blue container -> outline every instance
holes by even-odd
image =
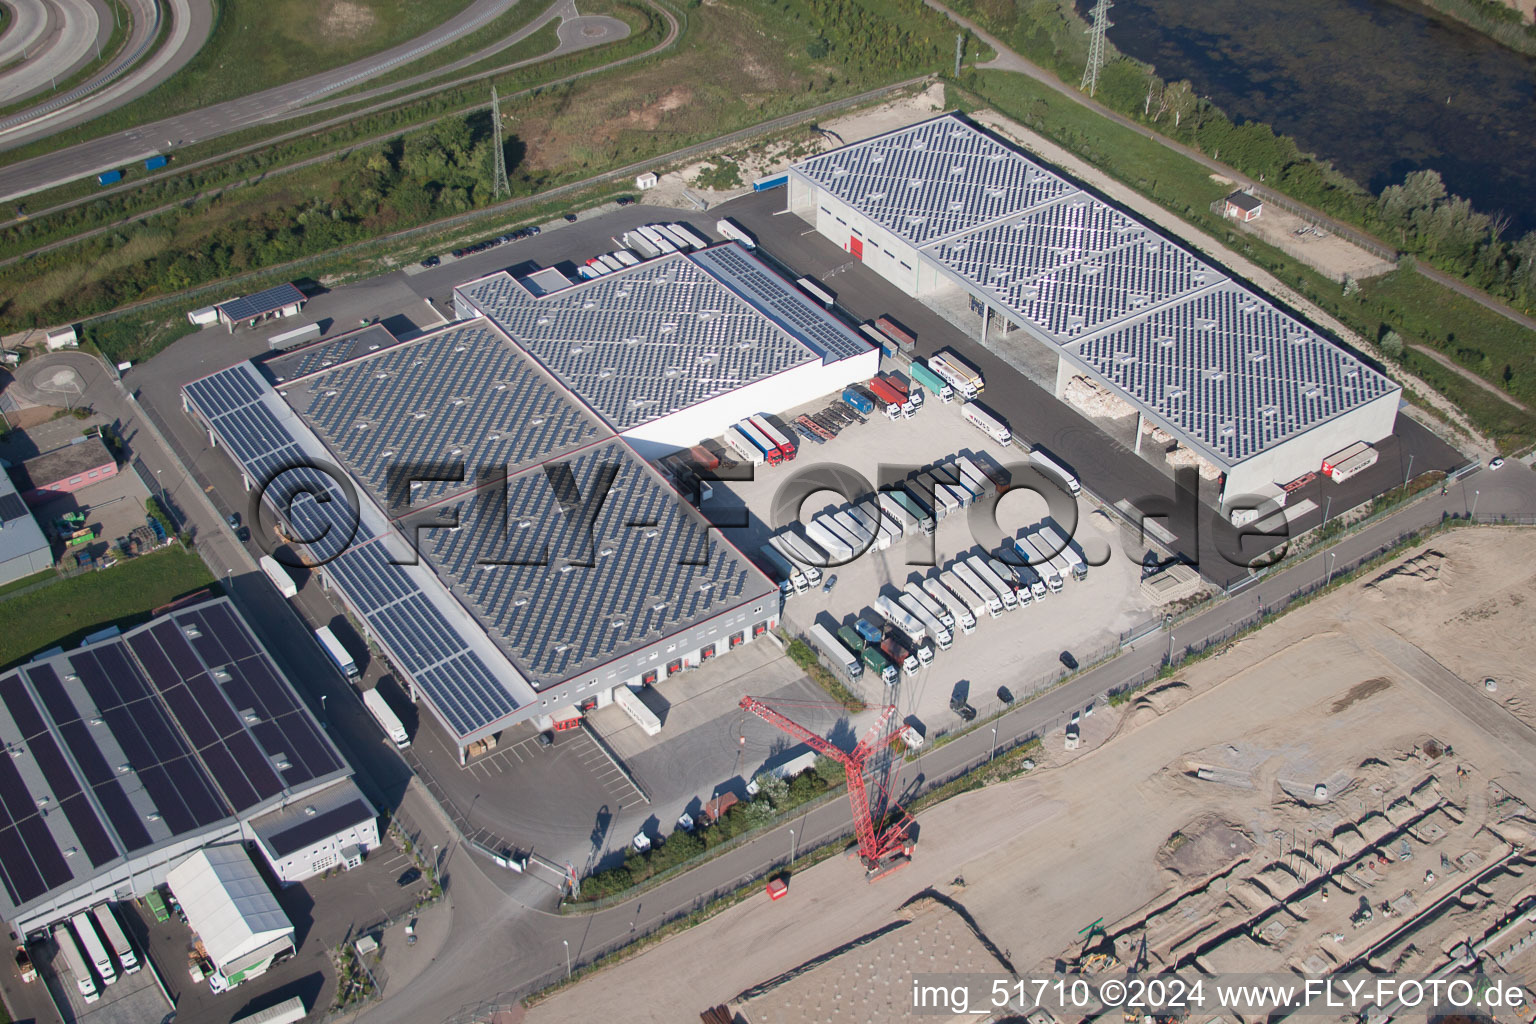
[[[121,170],[112,170],[98,174],[98,185],[103,186],[109,185],[117,182],[121,180],[123,176]]]
[[[780,174],[757,179],[753,184],[753,191],[762,191],[787,185],[789,175],[785,172]]]
[[[146,170],[154,170],[165,167],[168,163],[168,157],[161,155],[156,155],[145,160],[144,165]]]
[[[873,413],[873,403],[853,389],[849,388],[844,390],[841,397],[846,404],[862,414],[867,415]]]

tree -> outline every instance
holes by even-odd
[[[1179,126],[1183,118],[1193,112],[1197,104],[1197,99],[1192,84],[1186,79],[1166,85],[1163,91],[1163,104],[1174,116],[1175,128]]]

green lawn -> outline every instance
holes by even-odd
[[[0,639],[0,666],[10,666],[56,644],[71,646],[87,635],[110,624],[131,625],[144,620],[152,609],[211,584],[214,580],[199,556],[175,546],[124,562],[110,569],[83,574],[42,589],[0,601],[0,613],[7,625]]]
[[[471,0],[231,0],[216,0],[216,24],[205,46],[184,68],[143,97],[89,122],[3,154],[0,164],[8,164],[137,125],[249,94],[335,68],[418,37],[465,9]]]

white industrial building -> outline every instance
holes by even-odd
[[[1317,470],[1324,457],[1356,441],[1376,442],[1392,433],[1402,389],[1370,366],[1176,243],[1010,148],[952,113],[807,159],[790,169],[788,206],[824,235],[908,294],[950,310],[970,305],[983,345],[989,332],[1021,330],[1058,358],[1057,395],[1075,375],[1085,377],[1135,409],[1139,444],[1148,420],[1225,477],[1225,498],[1247,495]]]
[[[307,799],[291,803],[250,821],[249,831],[280,882],[287,884],[299,882],[335,868],[349,870],[361,864],[367,851],[379,845],[378,818],[364,795],[349,780],[334,785]]]
[[[376,326],[234,367],[186,385],[183,403],[299,537],[336,537],[336,546],[310,545],[309,558],[417,698],[423,700],[465,757],[469,745],[524,721],[546,729],[556,714],[607,705],[620,689],[641,689],[761,637],[778,624],[780,594],[775,584],[719,534],[646,461],[716,435],[751,413],[786,411],[875,374],[879,352],[735,243],[663,257],[567,287],[530,288],[502,272],[455,289],[456,322],[402,341]],[[390,486],[400,467],[430,467],[442,475]],[[344,480],[306,468],[320,462],[339,467]]]
[[[253,862],[240,845],[221,845],[202,848],[171,869],[165,882],[180,903],[190,929],[199,937],[218,974],[213,987],[218,991],[264,974],[274,963],[293,954],[295,930]]]

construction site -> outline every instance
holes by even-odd
[[[904,868],[866,886],[856,861],[837,856],[795,873],[782,900],[756,895],[552,996],[529,1011],[528,1020],[678,1020],[677,993],[687,993],[695,1011],[738,1022],[916,1020],[910,994],[914,973],[990,974],[1002,978],[1178,973],[1324,975],[1353,970],[1426,974],[1475,962],[1483,973],[1519,979],[1534,966],[1536,882],[1530,853],[1536,778],[1531,682],[1521,643],[1536,626],[1536,533],[1487,529],[1447,532],[1082,721],[1079,744],[1048,733],[1021,777],[949,799],[915,816],[921,839]],[[1052,1013],[1053,1020],[1099,1017],[1102,1006]],[[1024,1019],[1015,1004],[977,1019]]]

